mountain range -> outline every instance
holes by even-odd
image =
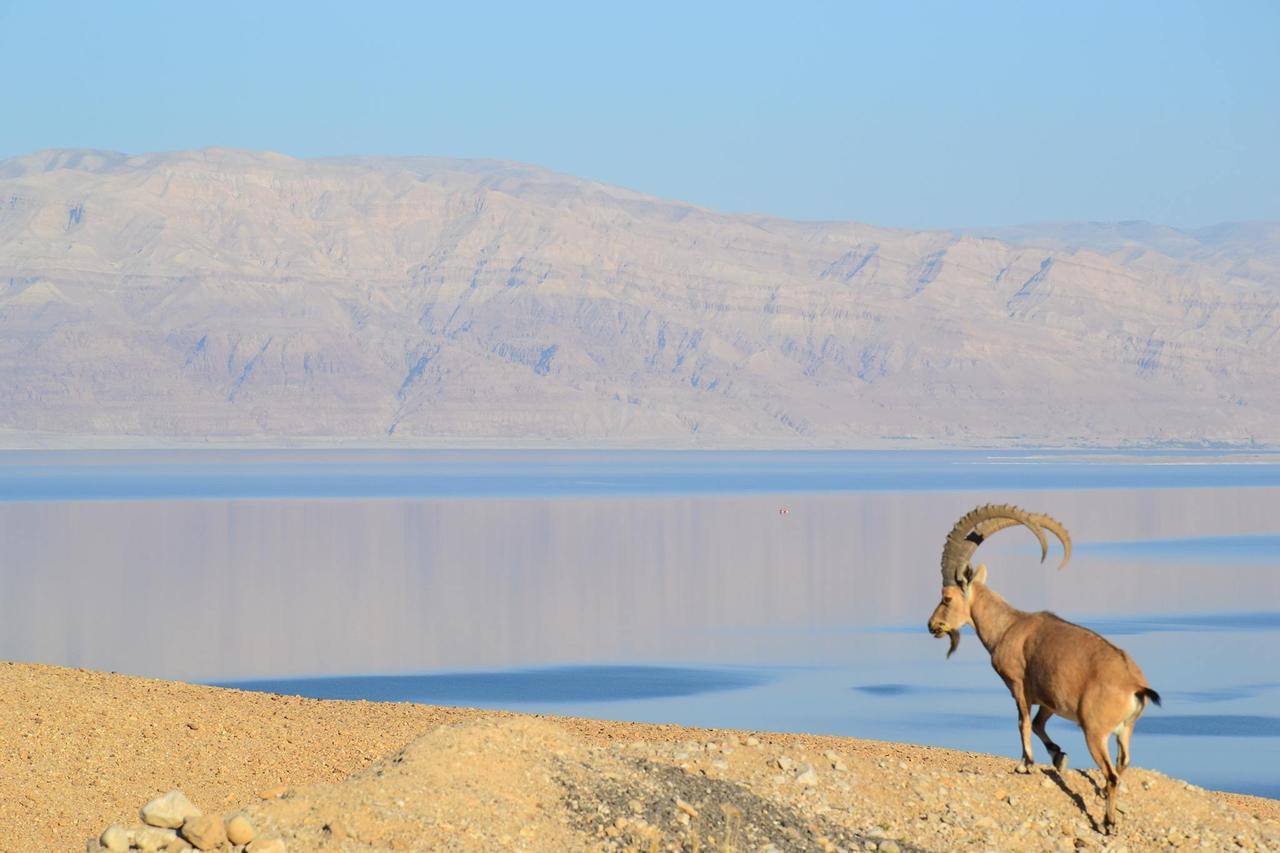
[[[211,149],[138,155],[88,150],[45,151],[0,162],[0,445],[152,443],[751,447],[1280,445],[1280,223],[1235,223],[1188,231],[1146,223],[1071,223],[929,232],[723,213],[516,163],[419,157],[296,159],[272,153]]]

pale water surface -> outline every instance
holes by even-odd
[[[1075,558],[1063,573],[1042,565],[1028,533],[1011,529],[982,548],[994,587],[1023,609],[1050,608],[1112,636],[1136,658],[1167,701],[1143,716],[1135,742],[1135,761],[1207,786],[1280,796],[1272,754],[1280,740],[1280,463],[1264,454],[702,453],[168,451],[0,454],[0,657],[326,696],[395,699],[706,725],[846,734],[1016,755],[1019,749],[1013,705],[971,632],[951,662],[922,625],[937,599],[941,540],[957,517],[979,502],[1012,502],[1057,516],[1076,538]],[[1074,726],[1062,724],[1055,733],[1079,768],[1091,764]]]

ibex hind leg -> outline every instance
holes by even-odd
[[[1091,755],[1103,774],[1106,784],[1105,792],[1106,802],[1106,810],[1103,829],[1109,834],[1113,832],[1116,824],[1116,799],[1119,777],[1108,751],[1108,741],[1111,731],[1105,729],[1087,728],[1084,732],[1086,743]]]
[[[1032,722],[1032,728],[1049,752],[1055,769],[1061,772],[1065,771],[1067,764],[1067,754],[1047,734],[1046,725],[1049,719],[1053,716],[1053,712],[1041,704]]]
[[[1117,745],[1117,772],[1121,775],[1130,763],[1130,741],[1136,721],[1144,709],[1145,702],[1136,696],[1131,701],[1131,709],[1129,715],[1115,730]]]
[[[1117,753],[1116,766],[1117,775],[1122,775],[1130,762],[1130,741],[1134,726],[1130,723],[1118,728],[1116,732]]]

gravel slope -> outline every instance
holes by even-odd
[[[1161,849],[1174,846],[1280,850],[1280,801],[1209,792],[1137,767],[1127,773],[1119,835],[1111,839],[1096,832],[1103,808],[1090,772],[1014,774],[1012,758],[843,738],[739,732],[526,716],[412,705],[305,700],[40,665],[0,663],[0,769],[0,851],[79,849],[111,823],[137,823],[137,808],[168,789],[180,788],[207,813],[245,812],[263,837],[282,836],[291,850],[327,849],[716,849],[765,850],[880,849]]]

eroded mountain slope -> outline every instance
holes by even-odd
[[[89,151],[44,152],[0,163],[0,432],[19,444],[35,434],[228,441],[355,440],[433,443],[462,440],[730,445],[869,446],[908,438],[946,444],[1191,442],[1280,443],[1280,289],[1273,227],[1175,233],[1151,226],[1100,239],[1096,228],[1039,228],[995,238],[723,214],[516,164],[427,158],[298,160],[272,154],[210,150],[135,156]]]

